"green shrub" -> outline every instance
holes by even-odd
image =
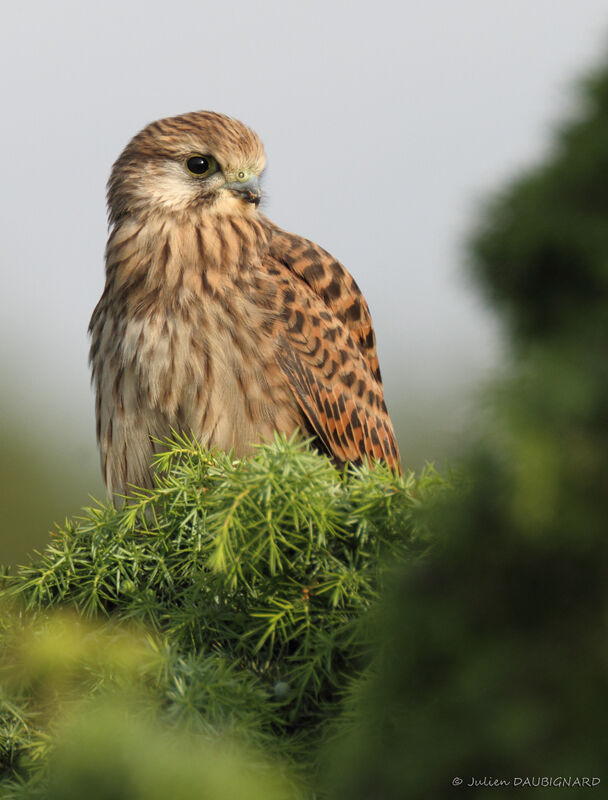
[[[436,511],[431,525],[439,535],[432,557],[419,565],[403,564],[383,602],[381,648],[368,677],[353,692],[337,733],[343,739],[329,756],[328,777],[335,798],[396,800],[453,797],[459,790],[488,800],[500,793],[548,798],[568,784],[574,796],[582,796],[583,780],[596,780],[597,796],[607,790],[608,644],[608,210],[608,70],[590,80],[577,117],[565,126],[547,160],[508,188],[489,209],[473,242],[474,267],[487,293],[505,316],[517,361],[508,368],[509,376],[495,389],[491,424],[481,425],[466,462],[467,485]]]
[[[5,580],[3,594],[13,605],[4,615],[2,667],[6,676],[0,747],[6,779],[43,780],[56,739],[54,732],[68,706],[111,693],[126,692],[128,703],[152,710],[164,726],[206,737],[220,736],[292,766],[292,774],[311,783],[318,745],[328,721],[335,716],[345,690],[370,661],[371,629],[366,621],[381,595],[388,564],[421,558],[430,545],[427,527],[417,522],[419,509],[445,482],[430,468],[421,477],[396,475],[381,465],[340,470],[300,441],[278,437],[248,460],[232,461],[226,454],[205,452],[198,444],[183,437],[168,441],[157,461],[157,485],[152,491],[136,491],[118,511],[108,504],[96,505],[57,531],[44,553]],[[95,628],[82,627],[86,619],[96,622]]]

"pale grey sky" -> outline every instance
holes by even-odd
[[[602,56],[608,30],[607,0],[452,0],[348,2],[235,0],[226,2],[106,0],[102,3],[67,0],[4,1],[0,21],[0,68],[3,79],[2,165],[1,180],[2,291],[0,299],[0,357],[6,394],[34,417],[36,427],[65,435],[71,430],[94,452],[92,400],[89,388],[86,327],[103,285],[103,251],[106,235],[105,184],[112,162],[131,136],[152,119],[203,108],[226,112],[251,125],[264,140],[268,157],[265,212],[279,224],[321,243],[349,268],[366,294],[375,321],[389,408],[410,404],[420,410],[401,424],[425,427],[425,409],[441,409],[441,399],[459,396],[500,359],[496,327],[461,276],[462,243],[483,197],[546,149],[552,127],[571,106],[573,82]],[[402,444],[417,431],[400,429]]]

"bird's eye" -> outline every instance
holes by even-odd
[[[190,174],[200,177],[209,175],[217,171],[218,167],[217,163],[213,157],[209,155],[201,155],[195,154],[188,157],[185,162],[186,168]]]

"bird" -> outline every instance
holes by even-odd
[[[385,461],[396,473],[401,471],[399,451],[384,399],[374,331],[368,306],[355,280],[341,263],[316,243],[281,229],[262,213],[260,178],[267,162],[262,141],[252,129],[232,117],[212,111],[196,111],[152,122],[134,136],[114,163],[107,186],[109,236],[105,252],[105,287],[90,319],[90,360],[95,397],[96,429],[104,479],[110,496],[126,496],[133,488],[154,486],[152,462],[160,442],[176,432],[194,436],[203,446],[232,452],[235,458],[247,457],[260,442],[299,431],[338,465]]]

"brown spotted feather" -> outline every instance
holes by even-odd
[[[359,463],[365,458],[382,460],[399,469],[399,456],[392,427],[384,402],[381,384],[374,369],[375,349],[370,353],[339,316],[330,312],[323,296],[314,292],[307,282],[295,280],[289,268],[269,255],[265,262],[279,284],[282,314],[276,333],[279,345],[277,357],[302,410],[327,451],[338,461]]]
[[[282,230],[268,220],[265,220],[270,233],[270,255],[284,264],[296,275],[305,281],[323,301],[333,314],[346,326],[369,363],[376,380],[381,381],[375,338],[370,313],[366,302],[355,280],[345,268],[329,253],[316,244],[304,238]]]

